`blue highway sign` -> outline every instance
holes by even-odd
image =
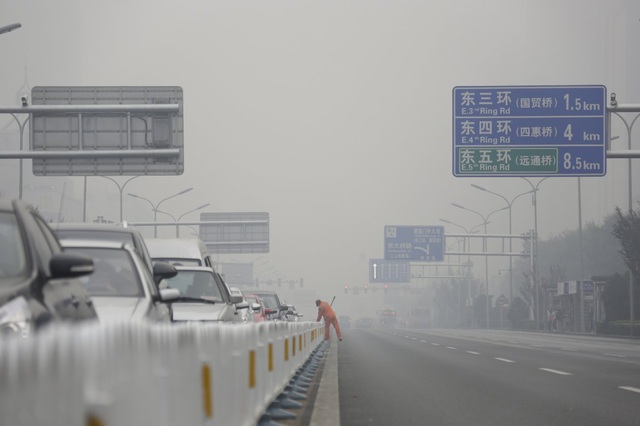
[[[411,273],[410,263],[406,261],[389,261],[382,259],[370,259],[369,264],[369,283],[410,283]]]
[[[385,234],[385,243],[384,256],[385,260],[423,261],[428,262],[432,261],[436,262],[444,260],[444,245],[445,235],[443,226],[385,226],[384,230]]]
[[[454,87],[453,92],[453,175],[463,177],[496,176],[604,176],[606,171],[606,87],[595,86],[548,86]]]

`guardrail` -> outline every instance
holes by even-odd
[[[269,405],[285,388],[296,372],[324,340],[321,324],[309,322],[266,322],[257,324],[225,325],[150,325],[137,323],[89,324],[73,326],[57,325],[43,331],[31,340],[0,340],[0,425],[56,426],[185,425],[256,425]]]

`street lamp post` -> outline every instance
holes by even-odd
[[[186,193],[194,189],[191,187],[172,195],[165,198],[161,200],[156,204],[154,205],[151,201],[146,198],[132,193],[128,193],[129,196],[147,201],[152,207],[154,214],[154,222],[157,222],[157,216],[158,210],[160,206],[163,202],[175,197]],[[154,225],[154,237],[157,237],[157,225]]]
[[[188,214],[202,209],[210,205],[210,203],[207,203],[200,206],[186,212],[182,214],[176,218],[171,214],[167,212],[158,210],[160,211],[157,212],[165,214],[171,217],[176,223],[176,237],[179,237],[179,230],[180,224],[178,223],[181,219],[183,217]]]
[[[534,259],[533,264],[532,278],[535,289],[535,301],[536,307],[535,311],[536,329],[540,331],[540,319],[541,315],[540,310],[540,301],[539,290],[540,282],[538,274],[538,232],[537,209],[537,193],[539,185],[549,177],[545,177],[539,180],[535,185],[528,179],[524,177],[520,177],[523,179],[532,187],[532,201],[534,209],[534,238],[532,259]]]
[[[18,124],[20,133],[20,151],[24,150],[23,149],[24,130],[29,118],[28,116],[22,123],[12,112],[11,115],[15,119]],[[23,160],[22,157],[19,161],[19,181],[18,198],[21,199],[23,198]],[[0,27],[0,34],[8,33],[17,29],[21,28],[21,23],[13,23],[11,24]]]
[[[508,209],[508,207],[504,207],[500,209],[495,210],[485,216],[478,212],[455,203],[450,203],[455,207],[472,212],[480,216],[483,221],[485,237],[483,239],[483,250],[485,254],[485,270],[486,292],[486,328],[489,328],[489,291],[488,268],[488,264],[487,245],[486,235],[488,234],[487,226],[489,222],[489,217],[495,213]]]
[[[135,179],[141,176],[135,176],[129,179],[122,185],[120,185],[117,181],[110,177],[106,176],[99,176],[107,179],[110,180],[115,183],[119,190],[120,198],[119,197],[120,203],[120,210],[119,215],[120,215],[119,219],[121,224],[123,221],[123,192],[125,187],[128,183],[134,179]]]
[[[506,203],[508,207],[509,211],[509,235],[512,235],[512,206],[516,199],[522,196],[533,192],[533,190],[528,191],[517,195],[510,201],[505,197],[495,192],[489,190],[481,186],[474,184],[470,185],[475,188],[497,196],[503,199]],[[509,283],[510,287],[509,289],[510,293],[509,300],[511,304],[513,297],[513,275],[512,266],[513,260],[512,256],[509,256],[509,276],[510,281]],[[512,251],[512,238],[509,238],[509,248],[510,254]]]
[[[484,224],[480,224],[474,227],[469,230],[463,226],[445,219],[438,219],[445,223],[453,225],[458,227],[462,229],[467,235],[474,233],[476,228]],[[460,288],[458,288],[458,307],[459,319],[458,317],[459,324],[462,324],[461,311],[460,307],[461,301]],[[463,247],[462,252],[467,252],[468,248],[467,244],[468,236],[463,239]],[[470,262],[469,255],[467,255],[467,273],[469,274],[464,276],[469,276],[470,269],[469,262]],[[466,301],[468,297],[468,280],[467,282],[467,293],[465,296],[465,308],[466,306]],[[458,256],[458,263],[461,264],[460,256]]]

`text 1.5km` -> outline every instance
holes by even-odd
[[[602,106],[598,103],[585,101],[578,97],[571,99],[570,94],[565,94],[563,97],[565,101],[565,107],[567,111],[600,111]]]

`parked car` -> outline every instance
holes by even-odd
[[[274,320],[287,321],[286,314],[289,309],[287,305],[283,304],[280,300],[277,293],[275,291],[263,290],[251,290],[252,294],[253,294],[261,298],[265,302],[265,307],[272,310],[268,313],[267,318],[270,320]]]
[[[175,266],[177,275],[166,280],[169,288],[179,290],[180,296],[171,302],[173,322],[192,321],[202,322],[206,321],[229,322],[243,322],[243,318],[238,311],[249,308],[249,303],[243,299],[242,295],[231,294],[227,286],[211,268],[202,266]]]
[[[287,308],[285,316],[288,322],[289,321],[300,321],[300,318],[304,315],[301,313],[297,312],[297,311],[294,305],[286,304]]]
[[[237,287],[229,287],[230,293],[233,296],[240,296],[243,302],[246,302],[247,306],[248,307],[244,308],[238,309],[238,314],[242,319],[243,322],[254,322],[253,310],[251,306],[245,297],[242,291]]]
[[[206,246],[200,239],[194,238],[147,238],[146,242],[150,255],[153,260],[167,262],[172,264],[181,265],[206,266],[214,268],[214,264],[213,259]]]
[[[171,321],[169,302],[179,297],[179,292],[172,289],[159,289],[148,269],[131,245],[118,242],[82,240],[73,240],[69,239],[61,241],[66,253],[80,254],[92,257],[95,267],[95,272],[91,275],[79,278],[94,302],[100,321],[121,320],[128,320]],[[169,278],[176,275],[176,268],[166,264],[167,268],[158,274],[163,278]],[[156,271],[159,266],[155,265]]]
[[[122,225],[91,223],[57,223],[51,225],[59,240],[71,239],[76,240],[112,241],[131,244],[134,249],[143,260],[150,271],[153,272],[153,262],[149,253],[145,240],[139,230],[127,226],[126,223]]]
[[[144,264],[153,277],[155,283],[159,285],[166,274],[172,270],[172,266],[164,262],[154,261],[151,257],[145,240],[139,230],[129,227],[124,223],[123,225],[82,223],[60,223],[52,226],[59,240],[63,241],[68,239],[77,240],[102,241],[108,241],[119,242],[125,244],[131,244],[135,251],[143,261]]]
[[[261,298],[256,295],[252,294],[245,294],[245,298],[250,305],[251,310],[252,308],[254,318],[254,322],[263,322],[268,320],[268,315],[276,311],[272,309],[266,308],[264,302]]]
[[[0,336],[12,336],[27,337],[52,321],[70,321],[93,320],[97,318],[93,303],[78,278],[93,273],[94,265],[90,258],[69,253],[64,253],[55,234],[34,208],[19,200],[0,200]]]

